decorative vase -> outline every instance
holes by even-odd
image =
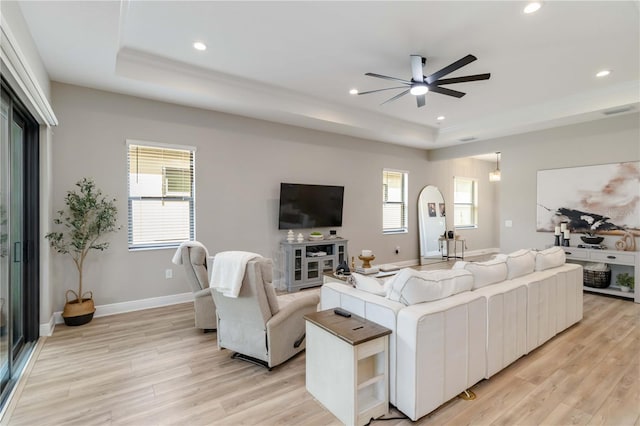
[[[289,230],[287,234],[287,242],[292,243],[294,240],[294,234],[292,230]]]
[[[366,256],[359,255],[358,258],[363,261],[362,268],[366,269],[371,268],[371,266],[370,262],[375,259],[375,256],[374,255]]]
[[[302,242],[304,241],[304,237],[302,233],[299,233],[297,236],[297,242],[301,243]]]

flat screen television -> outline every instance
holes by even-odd
[[[313,185],[307,184],[281,183],[280,192],[279,215],[279,229],[294,229],[328,227],[342,227],[343,200],[344,186]]]

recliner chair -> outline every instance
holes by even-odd
[[[225,348],[237,352],[232,356],[260,364],[270,369],[288,360],[305,348],[305,324],[304,315],[317,311],[320,295],[299,293],[291,302],[277,296],[272,283],[272,260],[260,257],[247,263],[241,287],[237,298],[227,297],[212,287],[211,292],[217,308],[218,324],[217,337],[219,349]]]
[[[202,329],[205,333],[215,331],[217,327],[216,307],[209,286],[209,278],[206,264],[208,253],[205,247],[201,245],[186,245],[181,248],[181,257],[182,263],[185,269],[187,280],[194,294],[195,323],[195,327]]]

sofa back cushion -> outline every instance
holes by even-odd
[[[508,274],[506,279],[513,279],[534,272],[535,268],[535,253],[528,249],[522,249],[509,254],[508,255],[502,254],[496,256],[496,260],[506,260]]]
[[[542,271],[548,269],[557,267],[563,265],[566,261],[566,255],[564,250],[560,247],[553,247],[540,251],[536,253],[535,262],[535,271]]]
[[[406,305],[411,305],[419,303],[442,299],[455,294],[471,290],[473,283],[473,276],[469,271],[463,270],[445,270],[419,271],[408,268],[404,268],[390,281],[387,298],[394,301],[398,301]]]
[[[373,277],[355,273],[352,273],[350,277],[347,280],[347,282],[357,289],[380,296],[386,296],[387,292],[387,286],[385,286],[384,280]]]
[[[459,261],[454,264],[453,269],[460,269],[469,271],[473,276],[473,290],[492,284],[504,281],[507,279],[508,271],[506,261],[502,259],[494,259],[483,262],[473,262]]]

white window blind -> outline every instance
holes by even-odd
[[[187,240],[195,240],[195,202],[194,161],[195,149],[191,147],[167,145],[128,141],[128,244],[130,249],[165,247],[174,247]]]
[[[469,178],[454,177],[454,227],[459,228],[465,228],[477,227],[477,181]]]
[[[407,204],[407,185],[408,175],[406,172],[387,170],[383,170],[383,233],[390,233],[407,232],[407,213],[408,209]]]

